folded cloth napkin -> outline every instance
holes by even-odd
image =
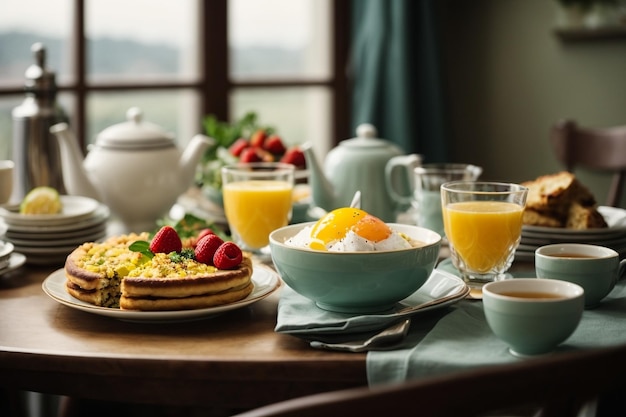
[[[400,309],[436,299],[459,291],[466,286],[460,279],[447,273],[435,270],[424,285],[409,297],[400,302],[390,311],[378,314],[350,314],[334,312],[321,309],[312,301],[300,295],[287,286],[283,288],[279,302],[276,332],[294,335],[307,340],[316,340],[331,343],[335,343],[366,338],[407,316],[433,316],[437,319],[442,316],[433,310],[449,312],[445,307],[451,305],[456,300],[412,313],[397,313]],[[419,323],[413,317],[411,327],[412,331],[418,331]]]
[[[464,300],[456,304],[454,310],[437,322],[431,331],[426,335],[409,333],[402,349],[384,352],[367,352],[367,375],[370,386],[397,382],[483,366],[515,362],[523,360],[510,354],[505,343],[496,338],[486,322],[481,301]],[[586,310],[577,329],[553,354],[560,352],[579,349],[611,346],[626,343],[626,280],[621,280],[611,293],[603,300],[600,306],[592,310]]]

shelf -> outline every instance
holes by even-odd
[[[583,28],[579,29],[555,29],[554,33],[563,41],[572,42],[586,41],[607,40],[626,39],[626,25],[622,26],[592,29]]]

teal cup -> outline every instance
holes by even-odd
[[[561,280],[570,282],[580,285],[585,291],[585,308],[589,309],[597,307],[601,302],[613,289],[626,270],[626,260],[620,261],[618,253],[612,249],[598,245],[571,243],[561,243],[539,247],[535,252],[535,267],[537,277]]]
[[[516,278],[487,283],[482,289],[485,318],[490,328],[497,337],[508,345],[511,355],[521,357],[549,354],[570,337],[579,325],[584,309],[584,290],[579,285],[564,281],[538,278]]]

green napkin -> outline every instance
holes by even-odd
[[[495,337],[486,322],[481,301],[465,300],[456,304],[454,311],[442,318],[427,335],[409,333],[404,348],[392,351],[380,352],[367,352],[367,375],[370,386],[398,382],[472,368],[514,362],[524,360],[511,355],[506,344]],[[626,280],[621,280],[611,293],[604,299],[598,308],[584,311],[582,319],[577,329],[553,354],[566,351],[598,347],[605,347],[626,343]]]
[[[424,285],[409,297],[396,304],[392,310],[378,314],[347,314],[328,311],[318,308],[314,302],[300,295],[286,285],[282,290],[279,302],[277,324],[274,331],[300,337],[304,339],[335,343],[366,338],[408,316],[412,316],[411,332],[417,332],[426,322],[425,329],[430,329],[432,325],[431,321],[439,318],[450,311],[446,305],[422,310],[411,314],[399,314],[397,311],[405,307],[420,304],[458,291],[464,284],[460,279],[447,273],[435,270]]]

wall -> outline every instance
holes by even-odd
[[[565,43],[554,35],[555,3],[545,0],[440,0],[442,48],[447,114],[447,128],[454,161],[477,163],[485,168],[483,178],[518,182],[562,169],[552,152],[548,139],[550,126],[558,120],[566,117],[575,119],[579,124],[598,127],[626,124],[626,39]],[[608,174],[578,170],[577,176],[593,190],[600,202],[604,201],[608,188]],[[626,194],[622,199],[621,207],[626,207]]]

